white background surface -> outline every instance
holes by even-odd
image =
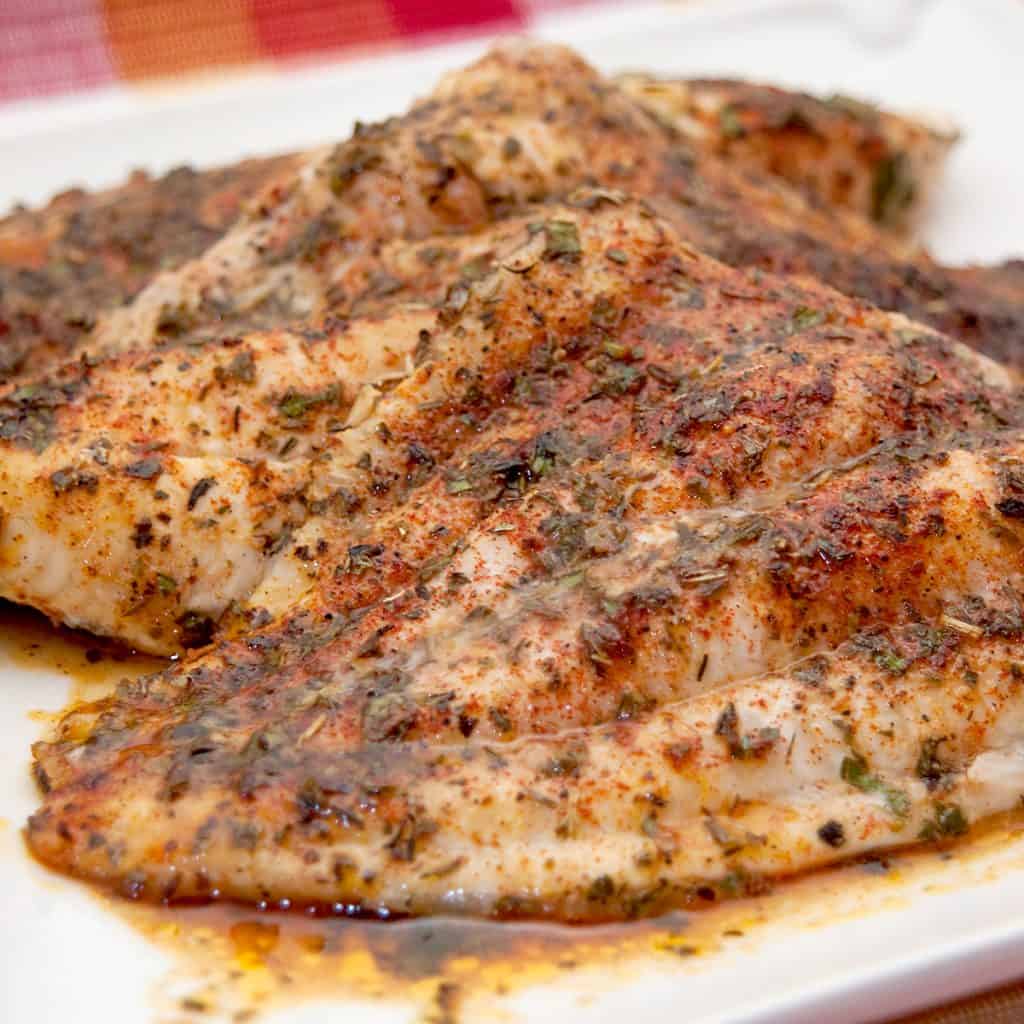
[[[573,44],[603,69],[734,74],[827,92],[837,90],[882,101],[892,107],[950,116],[966,133],[941,187],[924,233],[938,254],[949,260],[993,260],[1024,254],[1024,206],[1018,193],[1024,176],[1024,5],[1011,0],[923,0],[849,3],[722,1],[713,4],[625,5],[611,11],[579,11],[546,20],[539,34]],[[848,1022],[873,1020],[1021,974],[1024,944],[1024,859],[1019,852],[988,872],[974,869],[952,889],[926,892],[910,884],[900,905],[823,927],[769,933],[699,963],[650,964],[625,981],[591,985],[584,972],[508,999],[503,1019],[607,1021],[739,1022]],[[113,185],[136,165],[159,171],[186,161],[205,166],[246,155],[306,146],[346,135],[354,122],[396,112],[429,88],[439,73],[472,58],[485,44],[475,42],[336,68],[302,70],[284,78],[263,73],[198,89],[140,93],[116,89],[77,99],[0,108],[0,211],[18,199],[36,203],[71,184]],[[5,753],[0,779],[0,1020],[14,1024],[118,1024],[153,1020],[152,993],[168,970],[165,956],[76,885],[46,875],[25,857],[17,831],[37,802],[28,773],[29,746],[39,732],[28,711],[59,708],[67,687],[59,676],[1,665],[0,747]],[[347,1024],[411,1020],[415,1012],[407,1005],[345,1005]],[[321,1006],[304,1006],[273,1020],[338,1020]]]

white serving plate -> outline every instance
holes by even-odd
[[[924,236],[945,260],[992,260],[1024,255],[1024,141],[1018,104],[1024,92],[1024,6],[1012,0],[920,0],[847,3],[806,0],[720,0],[716,3],[640,4],[543,16],[536,34],[573,44],[603,69],[733,74],[826,92],[836,90],[876,98],[894,107],[949,116],[966,131],[936,197]],[[623,1020],[742,1024],[875,1021],[1020,976],[1024,941],[1024,841],[911,877],[885,894],[815,903],[712,954],[686,961],[654,956],[623,971],[585,969],[483,1004],[464,1004],[460,1019],[496,1016],[504,1021]],[[115,88],[81,98],[0,107],[0,211],[18,199],[36,203],[71,184],[114,184],[137,165],[160,171],[185,161],[205,166],[256,153],[301,147],[346,135],[352,123],[399,111],[446,70],[473,58],[486,43],[471,42],[333,67],[308,67],[284,75],[263,71],[197,88],[137,91]],[[31,670],[0,662],[0,745],[5,753],[0,788],[0,1021],[109,1024],[167,1019],[155,1011],[154,994],[168,978],[168,956],[79,886],[46,874],[24,854],[19,829],[37,801],[28,772],[29,747],[41,728],[28,712],[62,706],[69,683],[53,670]],[[362,1003],[339,995],[333,1004],[300,1004],[271,1017],[282,1024],[337,1018],[339,1008],[351,1024],[415,1020],[420,1010],[407,1001]]]

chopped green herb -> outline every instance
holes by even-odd
[[[923,840],[931,840],[963,835],[969,830],[969,824],[960,807],[955,804],[936,803],[934,807],[934,818],[923,825],[919,833],[919,838]]]
[[[828,105],[858,119],[870,122],[877,121],[879,114],[877,108],[861,100],[836,92],[825,100]]]
[[[723,136],[729,139],[736,139],[742,137],[746,134],[746,130],[739,116],[737,109],[732,105],[727,105],[720,110],[719,119],[719,126]]]
[[[865,759],[857,753],[844,757],[841,766],[840,773],[842,780],[867,793],[877,792],[882,794],[890,811],[899,818],[906,818],[910,812],[910,801],[908,796],[902,791],[890,786],[881,779],[871,774]]]
[[[938,755],[938,747],[946,738],[945,736],[926,738],[922,743],[916,767],[916,773],[918,777],[924,780],[929,789],[935,789],[951,771]]]
[[[879,655],[878,659],[878,664],[887,671],[894,675],[899,675],[903,673],[908,666],[907,660],[899,656],[893,652],[889,651]]]
[[[512,731],[513,725],[511,720],[505,712],[498,708],[493,707],[488,710],[488,717],[497,731],[502,734],[506,734]]]
[[[780,738],[780,731],[775,727],[761,727],[749,733],[741,733],[739,727],[739,716],[734,703],[730,701],[719,717],[715,729],[716,734],[724,739],[733,758],[740,760],[752,760],[766,757]]]
[[[207,494],[216,484],[216,479],[213,477],[203,477],[191,488],[187,503],[187,510],[192,511],[205,494]]]
[[[363,735],[368,742],[394,741],[402,739],[415,723],[418,716],[417,705],[403,693],[389,692],[370,697],[364,706],[362,717]]]
[[[337,384],[332,384],[319,393],[302,393],[291,390],[287,392],[278,405],[280,412],[289,419],[301,419],[311,410],[323,405],[336,402],[340,395],[340,390]]]
[[[244,349],[236,354],[226,366],[218,366],[214,368],[214,376],[217,382],[223,385],[231,380],[246,384],[252,384],[255,380],[255,369],[253,352],[249,349]]]
[[[561,220],[553,220],[545,223],[544,228],[546,241],[545,256],[550,258],[565,257],[574,258],[578,257],[582,250],[577,227],[574,222]]]
[[[574,753],[570,751],[549,759],[541,769],[542,774],[549,777],[557,777],[574,776],[578,773],[580,765],[579,757]]]
[[[802,331],[821,324],[825,319],[825,314],[821,311],[805,306],[800,306],[792,313],[791,322],[794,332]]]
[[[93,473],[79,469],[73,466],[68,466],[51,474],[50,479],[55,494],[59,495],[67,491],[77,488],[82,488],[95,493],[100,479]]]
[[[150,480],[159,477],[163,471],[163,467],[159,459],[154,457],[144,459],[140,460],[125,467],[124,471],[127,476],[140,479]]]
[[[640,695],[627,691],[621,697],[617,711],[616,718],[620,720],[630,720],[649,711],[654,707],[656,702],[648,696]]]
[[[484,256],[479,256],[463,265],[460,271],[461,276],[466,280],[471,281],[476,281],[481,279],[486,276],[491,271],[492,265],[491,261]]]
[[[348,558],[345,568],[349,573],[360,574],[368,570],[375,568],[377,559],[384,553],[384,546],[379,544],[358,544],[348,547]]]
[[[874,220],[881,224],[890,226],[898,223],[908,208],[913,202],[916,192],[916,184],[912,176],[908,158],[904,152],[896,152],[877,165],[872,184],[872,204],[871,213]]]
[[[613,329],[619,318],[619,313],[613,301],[606,295],[601,294],[597,297],[592,308],[591,317],[592,322],[606,329]]]
[[[177,589],[177,585],[176,581],[173,577],[163,573],[157,573],[157,584],[159,592],[164,596],[174,593]]]

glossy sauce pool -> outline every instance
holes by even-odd
[[[0,652],[6,662],[17,668],[43,670],[60,673],[68,679],[72,687],[71,702],[90,701],[108,694],[121,678],[156,671],[168,664],[166,660],[129,651],[114,643],[88,634],[53,625],[40,614],[0,600]]]
[[[1024,860],[1024,812],[1003,818],[948,849],[898,854],[813,873],[779,884],[763,895],[633,923],[584,927],[442,918],[381,922],[219,904],[205,907],[149,907],[97,892],[103,904],[171,954],[175,965],[155,999],[155,1020],[229,1020],[241,1024],[274,1009],[304,1001],[326,999],[399,999],[415,1006],[422,1021],[449,1024],[525,987],[553,983],[579,971],[581,986],[624,984],[645,968],[699,971],[702,959],[729,953],[730,948],[753,949],[778,927],[813,928],[902,903],[908,881],[941,888],[955,885],[957,878],[995,849],[1016,843]],[[157,670],[166,662],[130,653],[88,636],[53,627],[40,616],[0,603],[0,652],[10,665],[60,672],[71,681],[71,701],[91,701],[106,695],[121,678]],[[39,714],[41,734],[55,716]]]

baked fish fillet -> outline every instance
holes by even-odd
[[[314,724],[330,716],[330,702],[310,702],[309,725],[288,744],[270,732],[254,738],[250,747],[221,756],[216,735],[180,725],[178,773],[162,747],[128,749],[108,772],[86,772],[53,793],[28,825],[28,839],[38,857],[65,872],[115,886],[128,897],[157,901],[231,899],[286,906],[312,904],[352,913],[463,913],[584,920],[626,919],[761,889],[769,880],[860,854],[959,836],[984,817],[1018,806],[1024,782],[1019,612],[1008,626],[920,624],[903,632],[870,634],[867,642],[893,652],[891,663],[871,656],[858,641],[790,668],[599,725],[501,744],[381,742],[349,753],[327,744]]]
[[[501,446],[540,444],[543,434],[573,433],[570,451],[584,453],[588,436],[621,439],[636,474],[651,472],[643,500],[667,514],[695,500],[730,501],[754,485],[777,487],[909,430],[938,434],[1014,421],[1016,400],[1013,376],[989,360],[900,317],[875,311],[811,282],[801,285],[736,271],[699,255],[643,205],[600,191],[579,194],[575,205],[542,208],[497,226],[492,260],[481,257],[475,276],[452,285],[436,328],[432,312],[414,307],[335,323],[322,330],[270,332],[75,362],[38,385],[23,385],[0,400],[0,595],[38,607],[54,618],[160,652],[208,640],[215,621],[234,603],[251,616],[280,615],[322,584],[383,515],[409,521],[401,547],[437,553],[436,518],[417,526],[410,495],[422,485],[434,488],[430,501],[465,507],[461,515],[483,514],[472,480],[461,481],[459,465],[487,467]],[[714,425],[713,455],[689,456],[687,435],[702,424]],[[776,402],[754,409],[745,398],[766,374],[778,390]]]
[[[368,269],[384,245],[476,231],[528,203],[563,198],[580,186],[597,186],[645,196],[696,246],[730,265],[814,276],[847,293],[932,324],[997,358],[1013,362],[1021,351],[1020,303],[977,276],[967,281],[935,264],[920,249],[847,210],[823,205],[774,176],[758,173],[696,144],[566,49],[510,43],[444,80],[433,93],[400,118],[360,128],[349,141],[311,155],[291,182],[254,207],[202,257],[152,281],[130,305],[102,318],[89,341],[94,352],[317,318],[333,310],[345,311],[366,287]],[[374,287],[392,287],[387,274]]]
[[[72,709],[34,753],[46,800],[27,830],[32,850],[51,866],[143,898],[311,902],[353,911],[415,913],[445,910],[590,919],[643,914],[701,893],[725,892],[861,851],[952,835],[1020,799],[1019,715],[1024,449],[1013,377],[1001,367],[932,331],[814,284],[734,271],[694,251],[643,205],[591,194],[532,215],[521,243],[493,272],[453,291],[411,374],[381,398],[367,418],[343,433],[317,480],[331,491],[274,561],[242,632],[153,677],[124,683],[112,698]]]
[[[432,313],[400,309],[384,320],[338,321],[321,330],[270,332],[155,353],[134,351],[103,360],[66,363],[42,381],[21,384],[0,399],[0,593],[8,599],[32,605],[59,622],[115,637],[142,650],[169,652],[209,641],[213,624],[231,603],[245,598],[261,580],[267,559],[308,516],[308,491],[318,472],[316,463],[334,433],[351,428],[383,388],[409,372],[419,331],[435,322]]]
[[[734,163],[782,178],[824,204],[847,208],[887,229],[905,232],[919,219],[948,153],[959,137],[954,130],[898,115],[839,94],[826,99],[765,85],[726,79],[673,80],[637,74],[622,76],[617,80],[625,91],[683,135]]]
[[[156,179],[137,172],[122,187],[97,193],[73,189],[39,210],[18,210],[0,222],[0,367],[6,376],[22,368],[34,374],[80,345],[101,314],[130,300],[155,275],[200,255],[230,227],[245,207],[275,182],[295,175],[306,154],[294,153],[208,170],[182,167]],[[954,134],[841,97],[823,101],[804,94],[751,83],[719,80],[666,81],[638,75],[619,79],[624,89],[697,145],[712,149],[731,162],[782,177],[826,203],[849,207],[888,224],[906,224],[917,218]]]
[[[154,180],[139,171],[118,188],[90,194],[78,189],[61,194],[42,210],[19,209],[0,221],[0,380],[22,370],[34,373],[70,354],[84,341],[102,313],[131,299],[157,274],[199,256],[234,223],[244,205],[277,180],[293,176],[302,158],[296,155],[241,161],[230,167],[198,172],[184,166]]]

